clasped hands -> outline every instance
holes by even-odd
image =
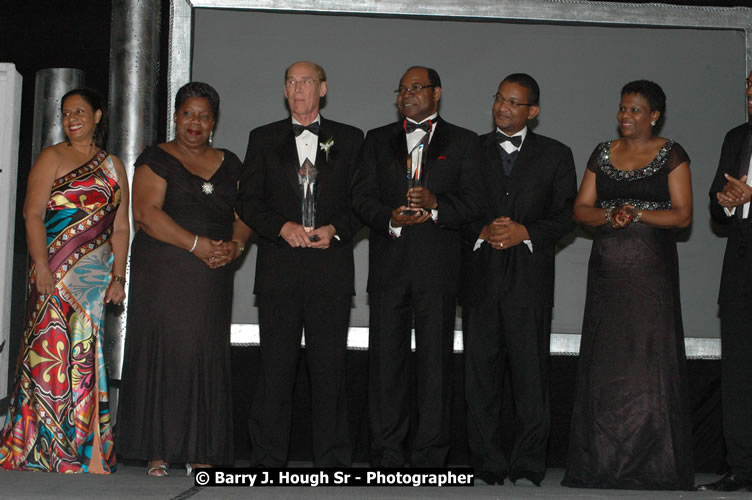
[[[207,237],[199,237],[195,248],[192,253],[206,264],[210,268],[215,269],[227,265],[240,256],[241,252],[240,242],[233,240],[226,241],[222,240],[213,240]]]
[[[727,180],[727,184],[715,195],[720,206],[729,209],[737,207],[749,202],[752,197],[752,187],[746,184],[747,176],[743,176],[740,180],[728,174],[723,174]]]
[[[391,223],[392,227],[400,227],[424,223],[432,218],[431,210],[436,209],[438,205],[436,196],[426,187],[413,187],[408,190],[407,195],[407,199],[408,205],[398,207],[392,210]]]
[[[302,225],[288,220],[282,227],[280,231],[280,235],[291,247],[298,248],[307,248],[328,249],[336,233],[336,228],[331,224],[308,230]]]
[[[505,216],[496,218],[496,219],[482,228],[479,239],[485,240],[493,249],[502,250],[513,247],[526,240],[531,239],[525,226],[514,221]]]
[[[608,209],[611,213],[610,218],[606,219],[610,221],[611,228],[615,229],[622,229],[627,227],[634,221],[638,214],[638,209],[634,206],[629,204],[625,204],[618,207],[612,207]]]

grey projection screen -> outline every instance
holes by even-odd
[[[353,124],[366,131],[397,119],[393,91],[406,67],[417,64],[435,67],[441,76],[443,87],[441,111],[443,118],[482,134],[492,130],[491,96],[506,73],[529,72],[541,85],[541,113],[534,126],[535,132],[556,138],[572,147],[580,180],[588,157],[597,143],[618,136],[615,116],[622,84],[642,77],[658,82],[667,93],[667,114],[661,134],[682,143],[692,159],[694,222],[678,243],[683,314],[689,357],[717,357],[720,351],[716,300],[725,239],[714,234],[710,221],[707,192],[715,170],[724,133],[746,119],[743,82],[750,58],[750,9],[670,6],[653,4],[611,4],[577,1],[538,1],[448,0],[428,2],[340,1],[173,0],[171,17],[168,114],[177,88],[189,80],[205,81],[216,87],[223,101],[214,143],[244,157],[249,130],[287,115],[282,92],[283,69],[296,60],[313,60],[327,68],[329,92],[321,112],[329,118]],[[558,255],[551,353],[572,354],[578,351],[591,239],[580,229],[564,241]],[[256,246],[252,246],[236,275],[233,310],[233,344],[257,343],[257,318],[252,291]],[[365,282],[367,275],[367,232],[362,230],[356,246],[356,289],[349,342],[351,348],[367,348],[368,309]],[[461,325],[458,316],[455,349],[461,350]]]

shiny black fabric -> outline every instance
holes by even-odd
[[[692,441],[683,332],[679,294],[677,255],[673,231],[636,223],[616,231],[606,224],[598,227],[591,251],[577,382],[566,473],[562,484],[573,487],[690,490],[693,485]],[[597,147],[588,167],[595,172],[599,201],[603,207],[615,199],[634,198],[650,201],[668,201],[668,173],[688,158],[679,145],[669,142],[650,165],[626,177],[609,170],[608,147]]]

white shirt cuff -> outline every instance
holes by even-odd
[[[523,242],[528,248],[531,254],[532,252],[533,254],[533,244],[531,240],[523,240]],[[485,240],[479,238],[476,241],[473,248],[473,251],[476,251],[482,244]]]
[[[399,238],[401,235],[401,227],[394,227],[391,222],[391,219],[389,222],[389,230],[390,234],[396,238]]]

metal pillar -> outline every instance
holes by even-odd
[[[6,118],[0,123],[0,401],[8,395],[8,387],[12,291],[11,285],[13,272],[16,201],[21,104],[22,78],[12,63],[0,63],[0,114]]]
[[[135,159],[145,147],[155,142],[157,135],[157,89],[159,74],[159,37],[161,0],[113,0],[110,47],[109,126],[108,151],[118,156],[125,166],[130,183],[133,177]],[[109,308],[106,315],[104,351],[110,378],[116,382],[111,384],[110,396],[113,419],[117,414],[118,382],[121,378],[128,304],[127,297],[121,309]],[[128,268],[125,277],[130,277]]]
[[[67,68],[50,68],[40,70],[36,72],[34,106],[32,148],[32,165],[36,160],[37,156],[44,148],[58,143],[64,140],[64,134],[61,123],[60,99],[67,91],[83,86],[85,81],[85,72],[79,69]]]

